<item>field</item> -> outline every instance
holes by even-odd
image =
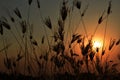
[[[84,5],[84,1],[76,0],[61,0],[59,5],[58,16],[54,16],[54,18],[49,17],[51,16],[44,17],[42,11],[41,7],[42,1],[40,0],[28,0],[26,4],[28,7],[27,12],[27,16],[24,16],[25,12],[24,12],[17,7],[12,11],[12,12],[8,10],[5,12],[9,15],[7,16],[1,16],[0,21],[0,57],[2,60],[1,62],[4,67],[3,70],[5,71],[0,71],[0,80],[56,80],[120,80],[119,63],[120,65],[120,54],[115,55],[117,56],[116,61],[114,59],[109,58],[114,55],[112,54],[114,50],[119,48],[120,44],[120,38],[116,39],[112,38],[108,41],[108,36],[107,32],[109,27],[109,21],[112,14],[112,0],[106,1],[107,3],[107,8],[103,9],[100,16],[98,16],[97,24],[93,30],[93,28],[89,29],[86,25],[86,15],[91,16],[91,14],[87,13],[88,12],[90,5],[86,1]],[[33,15],[31,14],[31,10],[34,6],[37,11],[37,15]],[[97,33],[101,27],[103,32],[99,32],[103,37],[98,36]],[[103,38],[99,41],[96,40],[97,37],[101,38]],[[30,17],[35,17],[36,21],[35,21]],[[89,31],[92,31],[92,34],[89,34]],[[119,50],[114,51],[119,53]],[[105,26],[102,28],[103,24]],[[36,22],[35,24],[33,23]],[[106,45],[109,44],[108,46]]]

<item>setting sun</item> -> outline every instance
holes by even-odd
[[[102,47],[102,43],[99,41],[94,41],[93,44],[93,48],[101,48]]]

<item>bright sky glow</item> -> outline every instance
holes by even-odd
[[[99,41],[94,41],[93,44],[93,48],[101,48],[102,47],[102,43]]]

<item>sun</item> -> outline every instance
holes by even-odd
[[[93,48],[101,48],[102,47],[102,43],[99,41],[94,41],[93,44]]]

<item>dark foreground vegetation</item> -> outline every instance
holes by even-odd
[[[51,77],[52,76],[46,76],[42,75],[44,76],[35,77],[31,76],[27,76],[20,74],[16,76],[15,76],[11,74],[9,75],[5,73],[0,73],[0,80],[120,80],[120,76],[119,78],[120,74],[112,75],[106,75],[96,76],[95,74],[91,74],[90,72],[90,74],[86,73],[82,73],[77,76],[69,74],[70,73],[61,74],[57,74]]]
[[[4,48],[0,49],[0,53],[5,54],[4,60],[3,61],[4,65],[8,72],[4,73],[0,73],[0,79],[3,80],[120,80],[120,73],[117,69],[117,66],[119,66],[119,62],[115,62],[114,60],[109,59],[109,52],[112,51],[113,47],[117,47],[120,43],[120,39],[111,39],[108,47],[107,49],[105,44],[106,38],[106,33],[107,29],[108,17],[111,15],[112,9],[111,10],[112,0],[108,1],[108,5],[107,9],[103,12],[101,16],[99,17],[97,25],[91,37],[88,36],[87,27],[85,26],[84,17],[89,6],[90,5],[85,5],[85,9],[81,9],[81,1],[77,0],[73,0],[72,4],[71,2],[70,4],[69,0],[65,0],[61,1],[60,12],[59,17],[57,21],[57,25],[55,26],[54,26],[50,17],[44,18],[42,15],[41,9],[40,2],[39,0],[28,0],[28,12],[27,19],[24,19],[24,17],[21,13],[21,11],[17,8],[16,7],[13,11],[15,15],[10,15],[12,14],[8,12],[9,16],[8,18],[4,17],[1,17],[0,22],[0,32],[2,39],[3,43],[3,47]],[[43,32],[43,34],[39,34],[41,39],[41,41],[39,41],[35,38],[37,38],[33,33],[33,29],[34,27],[30,21],[30,10],[33,1],[36,1],[36,6],[38,9],[40,18],[40,22],[39,26],[40,28]],[[93,39],[96,34],[98,27],[104,22],[106,23],[104,31],[103,45],[101,50],[99,47],[93,48]],[[77,30],[79,25],[76,25],[73,30],[72,25],[71,27],[72,21],[72,16],[74,12],[74,11],[78,11],[81,23],[85,33],[84,35],[81,35],[80,32],[78,33],[75,31]],[[12,57],[8,56],[9,53],[10,55],[9,49],[13,44],[9,44],[6,40],[7,38],[5,34],[8,30],[9,31],[15,40],[16,48],[15,47],[16,52],[16,56]],[[79,50],[75,52],[76,48],[79,48]],[[120,56],[118,54],[118,60],[120,60]],[[44,44],[45,48],[41,48]],[[21,74],[21,68],[23,72]],[[15,30],[11,30],[13,29],[13,26]],[[19,66],[22,65],[22,67]]]

